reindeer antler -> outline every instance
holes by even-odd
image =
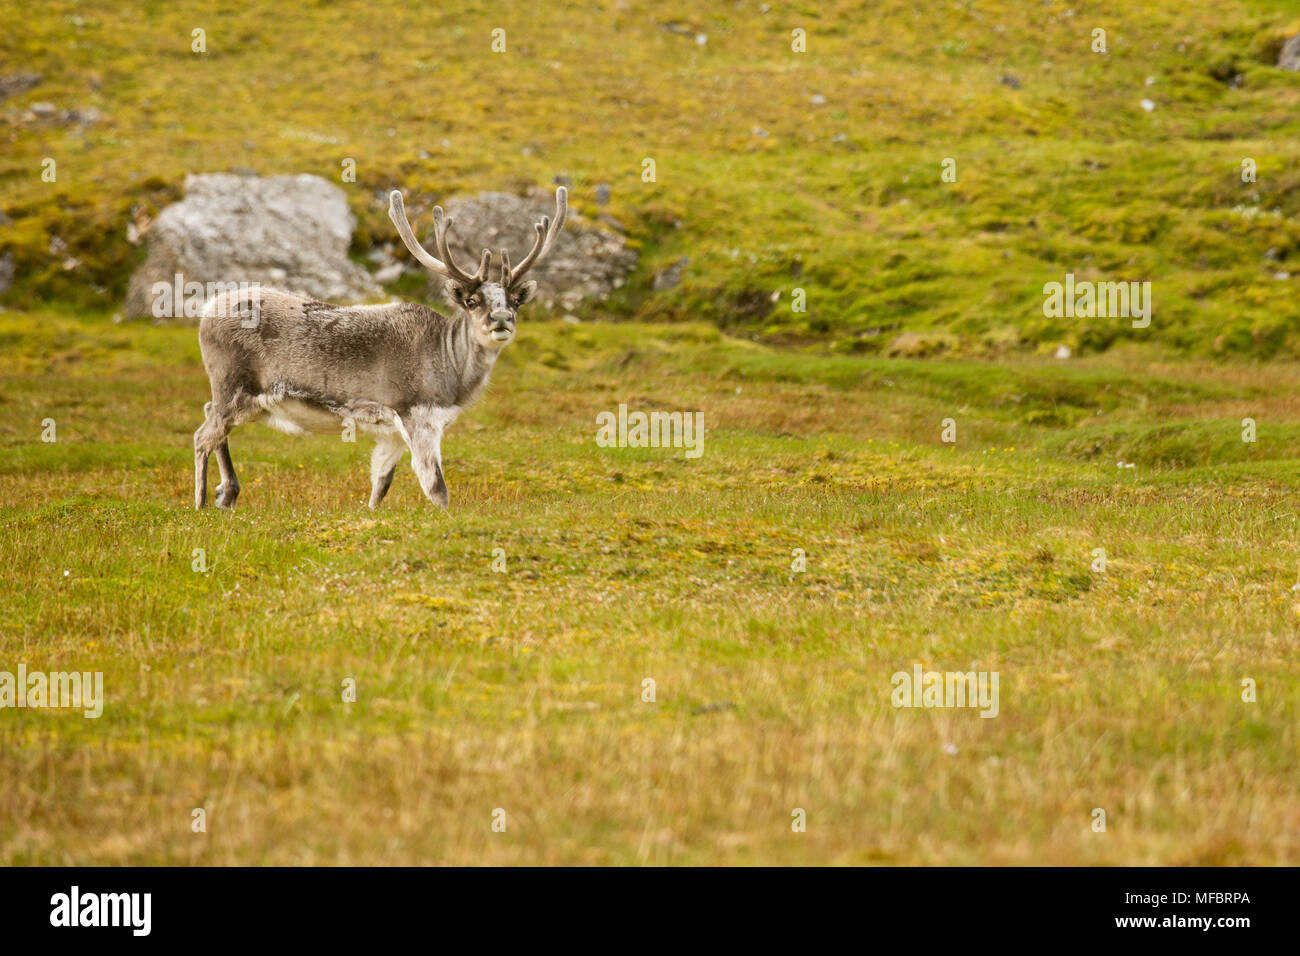
[[[468,287],[475,287],[482,283],[487,274],[491,252],[485,249],[478,271],[472,275],[466,273],[453,262],[447,243],[447,233],[453,220],[445,218],[442,206],[434,206],[434,228],[435,244],[441,259],[430,254],[418,241],[406,216],[402,194],[396,189],[390,193],[389,215],[408,250],[422,265],[448,279],[454,280]]]
[[[520,264],[509,272],[507,286],[514,286],[534,264],[544,258],[550,251],[564,224],[567,214],[567,189],[561,185],[556,192],[556,215],[553,222],[545,215],[535,226],[537,236],[533,248]],[[503,280],[506,275],[503,270]]]

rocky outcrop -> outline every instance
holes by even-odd
[[[187,176],[185,198],[163,210],[147,229],[148,258],[130,279],[125,308],[126,315],[138,317],[197,317],[193,296],[205,297],[209,284],[253,283],[328,301],[353,302],[383,295],[368,273],[346,257],[356,223],[340,188],[314,175],[248,176],[220,173]],[[177,302],[177,291],[184,293],[185,303]],[[163,294],[163,285],[174,291]]]
[[[569,310],[585,299],[602,299],[623,284],[628,273],[636,266],[638,255],[618,232],[594,225],[570,209],[565,227],[546,259],[531,270],[528,277],[538,282],[538,299]],[[555,216],[554,194],[540,191],[526,198],[495,192],[451,199],[445,206],[448,217],[455,220],[449,235],[449,246],[456,263],[472,272],[477,266],[484,247],[495,253],[505,247],[514,263],[520,262],[533,245],[536,235],[533,225],[544,215]],[[442,280],[431,280],[430,297],[441,299]],[[431,234],[425,240],[425,248],[434,248]]]
[[[1281,48],[1278,59],[1277,66],[1282,69],[1292,71],[1300,70],[1300,34],[1288,39]]]
[[[28,91],[41,84],[43,79],[40,74],[28,72],[19,72],[0,76],[0,101]]]

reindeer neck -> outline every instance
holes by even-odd
[[[457,381],[457,404],[464,406],[473,401],[485,386],[500,350],[484,346],[474,334],[469,314],[461,309],[452,317],[448,324],[444,341],[446,355]]]

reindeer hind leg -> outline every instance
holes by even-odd
[[[232,508],[239,491],[239,485],[230,456],[227,439],[228,434],[234,426],[237,412],[248,402],[240,396],[233,396],[227,401],[219,403],[215,400],[205,405],[205,421],[194,434],[195,462],[195,507],[200,510],[207,505],[207,467],[209,458],[213,453],[217,454],[222,481],[216,490],[216,505],[223,508]]]
[[[212,440],[213,427],[212,404],[208,403],[205,407],[205,420],[194,434],[195,468],[195,509],[204,509],[207,505],[207,472],[208,460],[213,449]]]

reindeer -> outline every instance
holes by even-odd
[[[390,487],[398,463],[408,447],[419,483],[431,502],[445,508],[450,501],[440,458],[443,431],[484,391],[498,354],[515,336],[518,309],[535,294],[537,283],[523,277],[550,252],[567,216],[567,191],[557,189],[555,221],[544,215],[536,225],[536,240],[529,254],[513,269],[506,250],[501,250],[498,282],[488,281],[492,252],[484,248],[478,270],[470,275],[454,264],[446,239],[452,223],[438,206],[434,210],[435,257],[419,243],[408,221],[400,191],[391,191],[389,215],[408,250],[422,265],[445,280],[444,292],[455,313],[449,318],[421,304],[407,303],[346,307],[267,289],[220,293],[206,304],[199,328],[200,348],[213,395],[195,437],[195,508],[207,506],[207,459],[216,452],[221,478],[214,497],[219,508],[233,508],[240,489],[227,442],[232,428],[265,416],[270,425],[291,434],[335,431],[347,420],[377,439],[371,458],[370,508],[377,508]]]

